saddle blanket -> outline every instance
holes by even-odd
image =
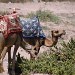
[[[30,19],[31,18],[27,19],[21,17],[20,19],[22,27],[22,30],[23,38],[36,37],[42,37],[42,38],[46,36],[44,34],[42,28],[39,21],[38,17],[34,17]]]
[[[20,23],[19,18],[16,14],[12,14],[8,15],[0,16],[0,33],[1,31],[6,39],[9,35],[9,34],[22,31],[21,25],[18,23]]]

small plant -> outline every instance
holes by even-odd
[[[8,11],[0,11],[0,15],[4,15],[8,14]]]
[[[46,26],[42,26],[43,31],[44,30],[48,30],[49,28]]]
[[[27,59],[23,59],[21,65],[20,66],[22,70],[23,74],[24,75],[26,75],[27,73],[27,75],[32,72],[33,73],[41,73],[45,74],[46,72],[46,74],[55,75],[75,75],[75,40],[71,39],[67,44],[64,42],[62,44],[63,48],[58,48],[55,47],[55,48],[57,51],[54,52],[52,49],[49,49],[53,51],[53,52],[50,51],[42,53],[37,60],[33,61],[34,60],[28,61]],[[59,50],[58,49],[62,51],[56,52]]]
[[[7,3],[10,1],[8,0],[0,0],[0,2]]]
[[[6,3],[10,2],[15,3],[23,3],[27,1],[25,0],[0,0],[0,2]]]
[[[40,10],[36,11],[36,13],[30,12],[32,13],[27,13],[29,14],[25,16],[28,18],[32,18],[30,17],[38,16],[41,21],[46,21],[44,22],[49,21],[47,22],[51,21],[55,23],[58,23],[59,21],[59,17],[58,17],[50,12],[48,11],[43,11]]]

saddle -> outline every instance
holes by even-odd
[[[36,37],[40,37],[44,38],[45,36],[43,32],[42,28],[39,21],[38,17],[28,18],[27,19],[22,17],[21,16],[20,21],[22,26],[22,30],[23,38],[29,38]]]
[[[14,33],[21,32],[22,30],[19,19],[19,16],[16,14],[10,14],[8,15],[0,16],[0,33],[1,31],[6,39],[9,35],[9,34]]]

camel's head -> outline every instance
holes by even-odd
[[[45,46],[49,46],[49,47],[54,45],[54,43],[56,44],[59,36],[60,38],[61,36],[66,34],[65,30],[53,30],[52,32],[51,30],[52,39],[49,39],[45,38],[44,40],[44,44]],[[55,38],[54,42],[53,40],[53,38]]]
[[[65,30],[53,30],[52,32],[51,30],[52,37],[61,37],[61,36],[66,34]]]

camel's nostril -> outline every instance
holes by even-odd
[[[63,35],[67,34],[66,33],[65,29],[64,31],[63,29]]]
[[[36,50],[36,48],[33,49]]]
[[[64,32],[64,36],[66,34],[65,30]]]
[[[37,53],[39,52],[35,52],[35,55],[39,54]]]

